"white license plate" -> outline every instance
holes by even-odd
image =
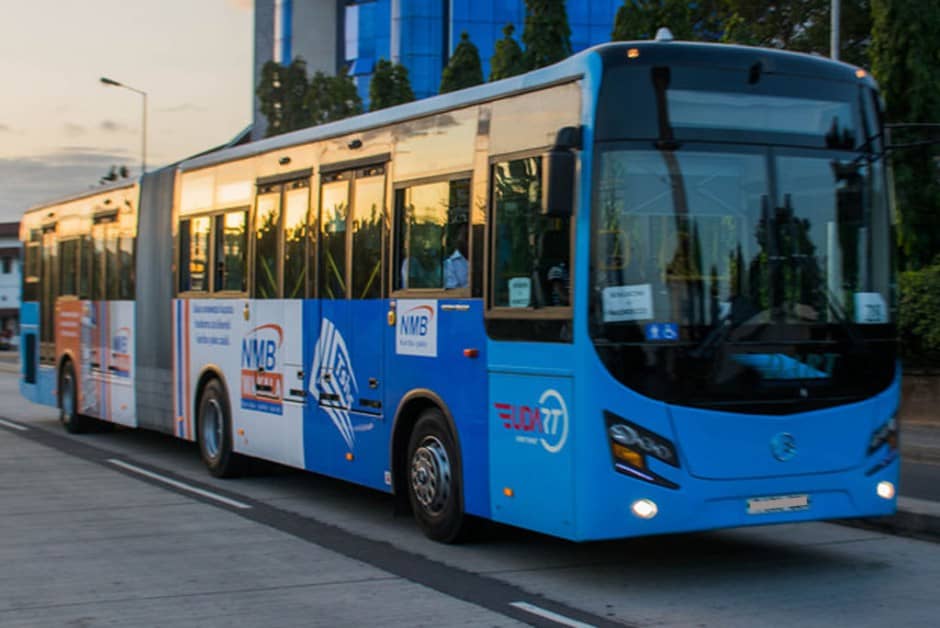
[[[798,494],[796,495],[788,495],[751,498],[747,499],[747,512],[752,515],[778,513],[800,511],[810,509],[809,496],[806,494]]]

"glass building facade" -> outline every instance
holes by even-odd
[[[343,22],[342,57],[356,82],[364,101],[368,103],[368,88],[375,63],[382,58],[402,63],[407,69],[416,97],[423,98],[437,93],[442,71],[460,38],[462,32],[467,32],[471,40],[479,49],[485,78],[489,77],[489,63],[497,41],[503,37],[503,29],[509,23],[515,27],[514,38],[521,43],[526,11],[524,0],[362,0],[343,3],[338,16]],[[570,0],[566,3],[573,52],[610,40],[616,12],[623,0]],[[308,36],[294,29],[293,38]],[[304,0],[293,0],[295,4]]]

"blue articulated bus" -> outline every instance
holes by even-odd
[[[26,253],[22,343],[23,395],[59,407],[66,429],[82,432],[93,419],[164,431],[197,443],[210,473],[237,476],[246,457],[267,459],[393,493],[408,501],[422,529],[435,540],[456,541],[474,518],[489,519],[577,541],[738,526],[891,514],[896,509],[898,376],[892,228],[878,91],[864,70],[816,57],[765,49],[662,41],[602,45],[529,74],[199,156],[147,175],[133,184],[96,191],[29,211],[21,227]]]

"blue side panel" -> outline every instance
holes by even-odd
[[[54,367],[39,367],[39,361],[40,315],[39,304],[35,302],[28,302],[21,305],[20,314],[20,391],[23,397],[35,403],[52,406],[57,406],[56,391],[56,375]],[[30,371],[35,374],[35,382],[27,383],[27,375]],[[30,344],[33,348],[31,354],[26,350]],[[32,364],[27,364],[28,359]]]
[[[387,304],[378,300],[342,301],[304,302],[304,361],[312,366],[305,375],[308,394],[304,430],[305,460],[308,469],[387,491],[386,472],[390,470],[389,451],[390,426],[382,403],[382,360]]]
[[[489,450],[487,424],[486,341],[481,301],[464,299],[416,300],[401,299],[391,301],[397,313],[395,326],[386,326],[388,337],[386,348],[386,404],[390,421],[403,396],[423,389],[440,398],[454,419],[462,467],[465,511],[483,517],[490,517],[489,482]],[[419,312],[429,317],[418,324],[409,324]],[[465,355],[467,349],[478,352]]]
[[[490,395],[491,403],[489,427],[492,454],[491,491],[493,498],[493,516],[495,520],[563,537],[572,537],[575,532],[575,507],[574,492],[575,464],[572,413],[574,406],[572,379],[568,377],[539,375],[511,372],[507,369],[490,373]]]

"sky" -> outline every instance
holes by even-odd
[[[250,124],[252,110],[253,0],[0,0],[0,75],[5,86],[0,94],[0,222],[17,220],[28,207],[93,188],[112,165],[127,166],[134,176],[141,170],[142,96],[125,89],[102,85],[100,77],[105,76],[148,93],[147,171],[229,141]]]

